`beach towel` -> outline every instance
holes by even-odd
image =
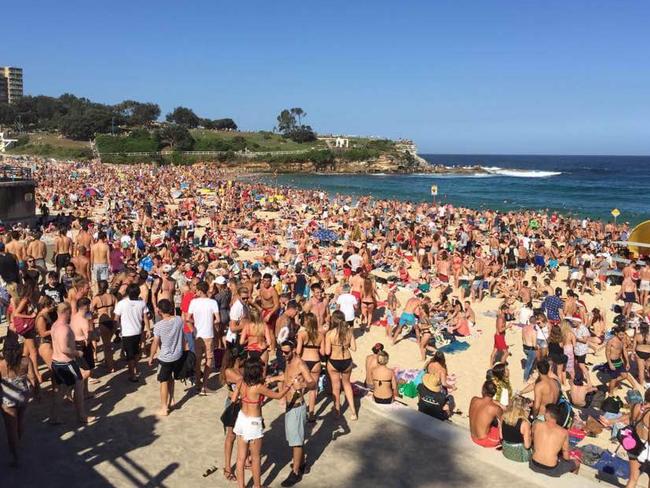
[[[604,451],[598,461],[592,467],[600,472],[601,472],[618,477],[619,478],[628,479],[630,474],[629,462],[619,457],[614,455],[608,451]]]
[[[456,341],[439,348],[438,350],[446,354],[455,354],[467,350],[470,346],[468,343],[460,341]]]

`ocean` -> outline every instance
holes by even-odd
[[[567,215],[582,216],[609,221],[613,219],[611,212],[615,207],[620,211],[619,222],[629,222],[633,225],[650,218],[650,156],[535,156],[513,155],[459,155],[423,154],[422,157],[431,163],[449,166],[482,166],[489,174],[447,175],[350,175],[288,174],[264,178],[268,182],[300,188],[319,188],[331,194],[371,195],[377,198],[417,201],[432,201],[430,190],[432,184],[438,185],[438,200],[460,206],[506,210],[533,209],[539,210],[548,209]]]

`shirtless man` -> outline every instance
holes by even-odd
[[[646,265],[639,271],[639,286],[638,290],[640,293],[639,302],[644,308],[650,301],[650,261],[646,261]]]
[[[529,289],[529,284],[527,280],[524,280],[518,292],[518,298],[522,303],[526,304],[532,301],[532,292],[530,288]]]
[[[397,344],[399,335],[404,329],[408,329],[404,337],[409,334],[415,326],[416,320],[416,315],[421,315],[421,308],[422,300],[417,296],[413,296],[407,301],[403,310],[400,316],[399,324],[392,330],[392,336],[393,344]]]
[[[14,230],[9,234],[10,240],[5,246],[5,250],[6,252],[14,255],[16,259],[21,270],[25,268],[25,262],[27,255],[25,242],[21,238],[20,232]]]
[[[494,382],[490,381],[485,381],[482,387],[482,397],[472,397],[470,404],[469,411],[469,418],[471,438],[473,442],[480,446],[488,448],[497,448],[501,443],[501,439],[499,426],[503,413],[503,407],[493,398],[496,394],[496,386]]]
[[[69,260],[75,266],[77,273],[85,279],[90,281],[90,261],[86,255],[86,250],[84,246],[79,246],[77,249],[78,254]]]
[[[319,330],[324,333],[328,330],[329,306],[328,308],[329,300],[324,297],[324,291],[319,283],[312,285],[311,290],[312,295],[309,301],[305,305],[304,310],[313,313],[317,318]]]
[[[608,384],[609,395],[612,395],[619,384],[625,380],[634,381],[632,377],[629,373],[630,366],[628,360],[628,353],[626,343],[626,335],[624,327],[619,326],[613,329],[614,335],[607,343],[606,348],[606,357],[612,378]]]
[[[84,387],[84,397],[89,398],[88,384],[88,380],[95,365],[92,339],[93,327],[92,321],[88,319],[88,313],[90,309],[90,300],[86,297],[82,297],[76,302],[77,312],[72,314],[70,321],[70,327],[74,333],[76,350],[81,352],[81,356],[77,360],[79,366],[81,370]]]
[[[110,249],[106,242],[106,232],[100,231],[97,238],[97,242],[91,245],[90,252],[90,264],[92,271],[92,281],[108,280],[109,274],[109,259]]]
[[[34,234],[34,239],[28,244],[27,249],[27,256],[34,259],[34,265],[40,270],[43,277],[44,277],[47,270],[45,259],[47,254],[47,247],[45,243],[41,239],[42,235],[39,231]]]
[[[74,253],[76,256],[81,254],[87,257],[90,247],[92,243],[92,237],[88,231],[88,224],[83,222],[75,240]]]
[[[280,306],[280,302],[278,294],[275,288],[271,286],[272,281],[272,277],[269,273],[264,274],[259,292],[258,299],[262,312],[262,318],[266,324],[271,334],[271,350],[276,350],[275,327]]]
[[[533,439],[533,455],[529,463],[530,469],[538,473],[553,477],[558,477],[569,472],[577,474],[581,463],[570,458],[569,451],[569,438],[567,430],[557,424],[561,417],[560,408],[552,402],[544,406],[546,414],[544,422],[535,422],[532,427]]]
[[[623,299],[624,303],[623,313],[625,317],[629,317],[631,313],[632,309],[634,303],[639,301],[639,297],[636,283],[634,281],[631,275],[625,277],[621,285],[621,288],[619,294],[619,298]]]
[[[506,303],[503,303],[498,311],[496,321],[496,331],[494,337],[494,346],[490,358],[490,366],[494,365],[497,362],[507,362],[507,358],[509,357],[509,349],[507,345],[505,335],[507,327],[508,329],[506,318],[506,313],[509,307]]]
[[[532,411],[531,413],[541,419],[545,414],[547,404],[555,404],[558,402],[560,395],[560,386],[557,380],[549,377],[550,363],[545,359],[538,361],[537,368],[539,376],[534,387],[534,399]]]
[[[284,374],[269,379],[269,381],[280,381],[284,384],[291,386],[284,398],[286,402],[285,419],[285,434],[288,444],[292,451],[292,469],[287,479],[280,484],[284,487],[292,486],[300,481],[305,468],[304,451],[303,447],[305,439],[305,427],[307,419],[307,403],[304,391],[315,388],[316,384],[306,364],[295,352],[296,343],[291,340],[285,340],[279,348],[286,363]]]
[[[529,321],[522,329],[522,335],[523,349],[525,357],[524,376],[524,381],[527,382],[531,375],[536,358],[537,352],[537,333],[535,328],[536,320],[534,316]]]
[[[74,391],[74,401],[78,420],[82,423],[92,422],[94,418],[86,416],[82,375],[76,360],[83,354],[75,348],[75,335],[69,324],[71,311],[69,303],[63,302],[57,306],[57,319],[52,326],[51,333],[53,353],[52,358],[52,365],[53,381],[55,385],[55,394],[53,398],[52,412],[50,422],[55,425],[62,423],[59,417],[59,409],[65,395],[72,387]]]
[[[160,278],[154,284],[152,291],[152,296],[154,303],[154,308],[157,316],[157,304],[160,300],[165,299],[169,300],[173,305],[176,287],[176,282],[170,275],[173,269],[171,265],[167,264],[162,266]]]
[[[67,235],[66,229],[62,228],[59,231],[59,235],[55,238],[54,245],[53,262],[56,267],[57,273],[60,274],[60,270],[66,266],[70,261],[73,245],[72,240]]]
[[[474,279],[472,283],[471,290],[471,301],[481,301],[483,297],[483,282],[485,278],[486,270],[486,264],[482,257],[477,253],[476,257],[473,264],[474,274]]]

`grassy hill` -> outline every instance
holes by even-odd
[[[82,160],[92,158],[93,153],[89,142],[71,140],[55,134],[47,133],[36,133],[17,137],[18,141],[7,150],[7,154],[22,154],[61,159],[77,159]]]

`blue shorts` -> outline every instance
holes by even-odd
[[[545,261],[543,256],[536,255],[534,258],[534,262],[536,266],[543,267],[545,266]]]
[[[400,316],[399,325],[403,327],[406,326],[414,326],[415,324],[415,317],[413,313],[407,313],[403,312]]]

